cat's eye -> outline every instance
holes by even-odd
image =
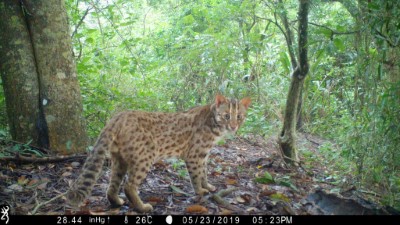
[[[229,114],[225,114],[225,119],[228,120],[230,119],[230,115]]]
[[[237,119],[240,120],[242,119],[242,115],[237,115]]]

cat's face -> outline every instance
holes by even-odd
[[[252,100],[248,97],[241,100],[225,98],[225,97],[221,95],[217,95],[215,99],[215,119],[217,123],[225,132],[234,133],[239,129],[240,125],[244,122],[246,115],[247,110]]]

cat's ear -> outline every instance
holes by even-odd
[[[219,94],[217,94],[215,98],[215,103],[218,108],[221,104],[226,102],[226,98],[223,96]]]
[[[246,111],[250,105],[251,101],[252,100],[248,97],[244,98],[239,102],[246,108]]]

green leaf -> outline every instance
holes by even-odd
[[[290,70],[291,64],[291,62],[290,62],[288,54],[286,52],[282,51],[280,54],[279,62],[280,61],[282,65],[282,66],[284,69],[286,74],[288,74]]]
[[[368,4],[368,8],[371,10],[379,10],[380,8],[379,4],[378,4],[375,2],[369,2]]]
[[[345,46],[342,40],[338,38],[335,38],[333,41],[335,46],[339,51],[343,51],[345,50]]]
[[[315,33],[317,34],[321,34],[325,36],[327,38],[331,38],[332,34],[332,31],[328,29],[324,28],[319,28],[321,29],[316,29]]]
[[[275,181],[271,174],[267,172],[266,171],[263,177],[259,177],[255,178],[255,180],[257,183],[266,184],[275,183]]]
[[[96,32],[98,32],[98,30],[96,29],[86,29],[86,32],[89,34]]]
[[[94,39],[90,37],[88,38],[86,38],[86,42],[89,43],[93,43],[94,41]]]
[[[280,200],[286,202],[290,202],[290,201],[289,197],[288,197],[282,193],[275,193],[271,195],[270,194],[270,198],[276,200]]]
[[[129,64],[129,61],[124,59],[123,60],[119,60],[121,61],[119,62],[121,66],[125,66]]]
[[[192,195],[185,192],[181,189],[173,185],[170,185],[171,189],[176,192],[187,196],[192,196]]]
[[[190,14],[191,15],[186,15],[188,16],[183,17],[183,22],[185,25],[189,25],[194,23],[195,21],[194,17]]]
[[[21,152],[23,153],[27,153],[27,154],[31,153],[37,156],[42,157],[44,156],[44,154],[36,150],[32,149],[26,149]]]
[[[295,185],[288,180],[279,180],[277,183],[282,186],[285,186],[291,188],[296,191],[298,192],[299,191]]]

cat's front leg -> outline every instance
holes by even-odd
[[[203,166],[204,164],[202,160],[196,160],[192,159],[190,160],[186,160],[186,163],[189,174],[191,179],[192,185],[195,191],[195,193],[201,196],[205,195],[205,194],[209,193],[209,189],[204,188],[202,184],[205,179],[204,176],[204,171]]]
[[[206,160],[204,160],[203,167],[203,174],[204,174],[203,178],[201,182],[203,188],[207,189],[209,191],[214,192],[216,189],[217,188],[209,183],[208,182],[207,173],[208,175],[207,170],[207,165]]]

